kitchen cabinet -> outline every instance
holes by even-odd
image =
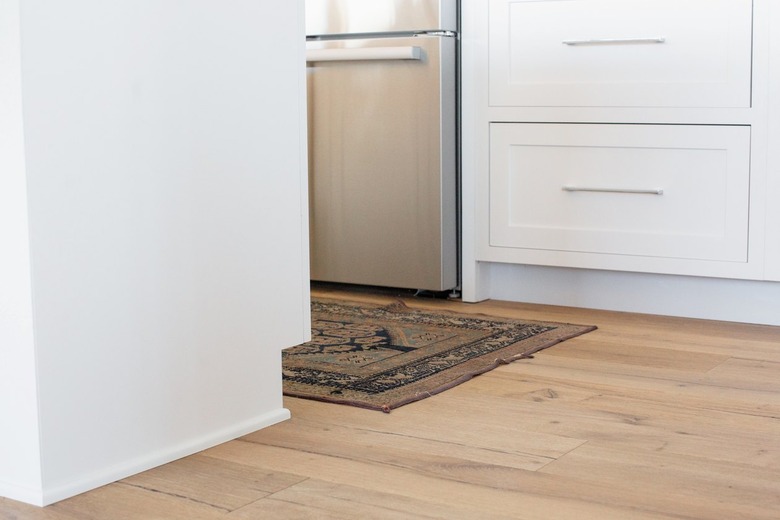
[[[491,0],[487,3],[463,0],[463,160],[464,298],[472,301],[494,296],[522,300],[504,291],[532,267],[582,270],[577,277],[594,271],[705,278],[715,291],[719,280],[766,282],[761,290],[778,291],[780,276],[780,213],[773,202],[780,196],[778,148],[778,73],[777,43],[769,34],[780,30],[780,7],[767,0]]]
[[[750,107],[751,98],[752,0],[490,0],[489,41],[489,101],[491,106],[534,106],[707,107]]]
[[[748,253],[750,130],[749,126],[730,126],[492,123],[490,127],[490,247],[709,260],[729,262],[746,262]]]

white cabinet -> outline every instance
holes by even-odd
[[[660,107],[749,107],[751,102],[752,0],[490,0],[489,69],[490,86],[489,101],[491,106],[573,106]]]
[[[490,133],[490,246],[494,247],[742,262],[747,262],[750,143],[750,128],[746,126],[726,126],[492,123]]]
[[[489,297],[494,264],[754,280],[780,280],[780,220],[774,202],[780,195],[777,143],[777,83],[780,60],[771,50],[780,20],[780,3],[764,0],[463,0],[463,122],[464,294],[471,299]]]

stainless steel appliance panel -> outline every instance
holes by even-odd
[[[306,0],[306,35],[316,35],[358,33],[374,33],[441,30],[457,31],[457,0]]]
[[[308,70],[312,276],[314,280],[434,290],[449,290],[457,285],[455,74],[455,38],[419,36],[415,37],[308,42],[309,47],[322,61],[309,61]]]

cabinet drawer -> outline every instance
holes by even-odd
[[[490,247],[500,247],[736,262],[747,262],[750,149],[750,126],[736,126],[492,123],[490,134]]]
[[[489,47],[490,105],[498,106],[685,107],[749,107],[751,102],[752,0],[490,0]]]

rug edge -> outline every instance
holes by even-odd
[[[498,358],[491,364],[476,370],[462,374],[458,377],[448,382],[442,384],[423,394],[418,394],[414,396],[396,401],[390,404],[383,405],[381,409],[387,413],[396,408],[433,396],[460,385],[478,376],[494,370],[502,365],[507,365],[523,359],[532,359],[534,354],[551,347],[557,344],[593,331],[597,330],[598,326],[588,325],[589,326],[582,325],[566,324],[574,327],[578,327],[581,329],[573,331],[569,334],[555,338],[545,343],[540,344],[529,350],[512,356],[508,358]]]
[[[565,324],[577,328],[568,334],[555,338],[534,347],[528,351],[519,353],[507,358],[496,358],[493,363],[472,371],[463,374],[428,391],[409,397],[383,404],[376,405],[360,401],[346,399],[328,398],[291,391],[283,391],[285,396],[322,402],[347,405],[355,407],[389,413],[393,410],[401,407],[436,395],[460,385],[478,376],[494,370],[500,366],[524,359],[532,359],[534,354],[570,339],[580,336],[598,329],[596,325]]]

